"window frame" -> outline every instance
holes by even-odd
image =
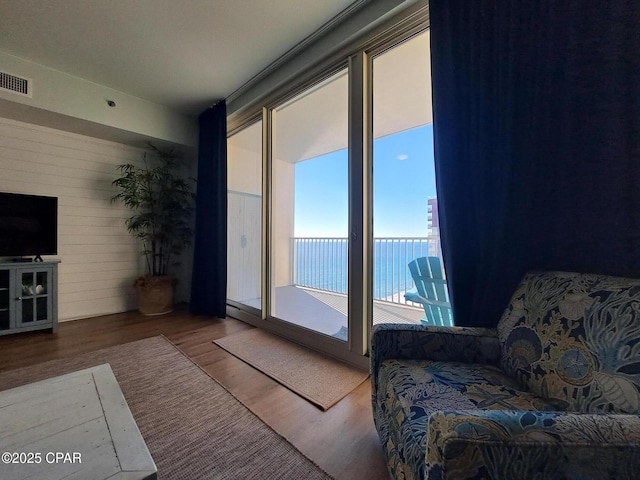
[[[228,138],[262,119],[263,190],[262,221],[262,308],[259,315],[244,308],[235,302],[228,302],[227,314],[338,358],[364,368],[368,367],[369,338],[372,325],[372,306],[373,242],[371,236],[373,231],[372,198],[373,110],[372,68],[374,57],[387,51],[429,28],[428,7],[423,6],[400,14],[363,37],[340,49],[314,65],[295,79],[275,88],[262,99],[235,112],[228,116]],[[271,208],[272,204],[271,180],[272,134],[273,110],[308,89],[322,82],[346,66],[348,70],[349,86],[349,121],[348,144],[349,166],[349,270],[348,339],[346,343],[331,337],[310,337],[303,329],[269,317],[270,273],[269,257],[272,228]]]

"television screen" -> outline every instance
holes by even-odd
[[[57,208],[58,198],[52,197],[7,193],[0,193],[0,257],[42,255],[57,255]]]

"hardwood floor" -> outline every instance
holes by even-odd
[[[338,480],[376,480],[389,479],[379,440],[373,424],[370,400],[370,383],[365,382],[325,413],[265,375],[213,344],[212,340],[253,327],[232,318],[216,319],[196,316],[178,311],[161,317],[145,317],[132,312],[61,323],[57,334],[39,332],[11,335],[0,337],[0,372],[53,359],[66,357],[161,334],[165,336],[232,393],[265,422],[331,475]]]

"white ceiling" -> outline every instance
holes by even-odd
[[[430,62],[430,32],[426,31],[373,58],[372,73],[373,95],[373,139],[432,123],[431,75]],[[344,71],[335,75],[329,80],[295,98],[290,103],[276,108],[274,154],[279,160],[294,163],[346,148],[348,143],[348,77]]]
[[[0,51],[166,106],[187,114],[198,114],[218,98],[225,98],[294,46],[303,40],[354,2],[349,0],[0,0]]]

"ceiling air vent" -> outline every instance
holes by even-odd
[[[0,70],[0,90],[7,91],[18,94],[26,96],[31,97],[31,81],[28,79],[9,74],[10,73],[2,72]]]

